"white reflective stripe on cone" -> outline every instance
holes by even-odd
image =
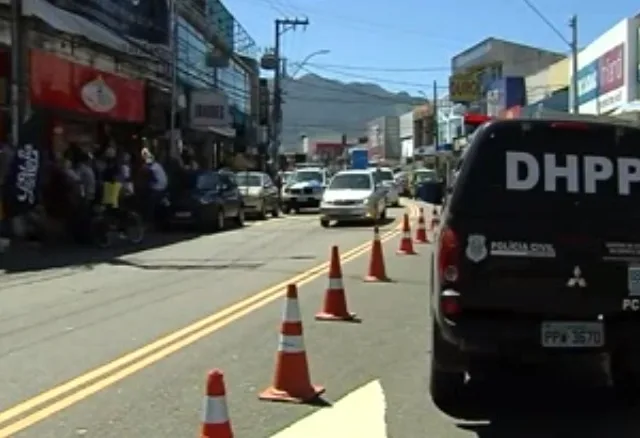
[[[334,290],[342,290],[343,288],[343,282],[341,278],[329,278],[329,289]]]
[[[203,411],[202,422],[206,424],[221,424],[229,421],[228,411],[225,397],[221,396],[213,397],[205,396],[203,403]]]
[[[305,351],[304,346],[304,340],[302,335],[284,335],[280,334],[279,337],[278,351],[286,353],[300,353]]]
[[[403,237],[405,238],[409,238],[410,240],[411,236],[411,233],[409,232],[404,232]]]
[[[283,321],[288,322],[301,322],[301,317],[299,305],[297,299],[286,298],[285,303],[283,314]]]

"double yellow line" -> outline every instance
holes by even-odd
[[[184,348],[280,298],[288,284],[295,283],[300,286],[308,283],[327,273],[330,262],[326,262],[286,280],[177,331],[110,362],[12,407],[0,413],[0,425],[13,421],[0,429],[0,438],[8,438],[108,387]],[[342,254],[340,260],[344,263],[351,261],[368,252],[371,242],[367,242]],[[399,226],[381,236],[383,242],[391,239],[399,233]],[[415,206],[409,206],[415,216]]]

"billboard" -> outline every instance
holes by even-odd
[[[482,84],[480,74],[476,72],[452,75],[449,80],[449,99],[455,103],[468,103],[480,100],[482,97]]]
[[[583,106],[590,106],[586,112],[599,114],[612,111],[625,101],[624,93],[626,80],[624,59],[625,55],[625,43],[620,43],[580,69],[577,74],[578,94],[578,102],[581,112],[584,112]]]

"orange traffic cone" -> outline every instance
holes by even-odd
[[[316,320],[327,321],[358,321],[355,314],[349,312],[346,300],[341,267],[339,251],[337,246],[333,246],[331,250],[331,256],[329,274],[329,282],[324,299],[323,310],[319,312],[315,315]]]
[[[364,278],[364,282],[388,282],[391,280],[387,277],[386,272],[382,244],[380,240],[380,235],[377,225],[374,229],[374,235],[371,248],[369,268],[368,269],[368,273]]]
[[[208,375],[206,393],[204,400],[202,421],[201,438],[233,438],[234,435],[232,430],[227,408],[225,388],[223,374],[220,370],[213,370]]]
[[[419,211],[418,224],[416,232],[416,237],[415,239],[416,243],[429,243],[424,216],[424,212],[423,208],[420,208]]]
[[[413,255],[417,254],[414,249],[412,240],[411,236],[411,232],[409,222],[409,217],[407,213],[405,213],[404,216],[402,232],[402,237],[400,242],[400,246],[396,254],[403,255]]]
[[[322,387],[311,384],[308,363],[304,344],[302,324],[298,300],[297,287],[291,283],[287,288],[283,318],[279,340],[275,371],[272,386],[264,390],[258,397],[262,400],[302,403],[314,400],[326,390]]]

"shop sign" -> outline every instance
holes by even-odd
[[[578,101],[579,105],[584,105],[596,100],[596,113],[602,113],[610,111],[614,109],[620,105],[624,99],[625,72],[624,57],[624,43],[621,43],[608,51],[590,63],[580,69],[578,73]]]
[[[127,78],[64,60],[51,53],[37,50],[30,50],[30,99],[32,105],[69,111],[96,116],[102,118],[134,122],[143,122],[145,118],[145,82]]]
[[[81,16],[92,22],[98,23],[119,35],[155,44],[169,44],[169,9],[167,0],[48,0],[52,5]]]
[[[190,103],[189,108],[190,122],[192,129],[227,128],[231,127],[233,121],[228,98],[225,94],[217,90],[205,89],[193,91],[190,96]]]
[[[477,73],[468,73],[466,74],[459,74],[451,76],[449,82],[449,92],[451,101],[457,103],[467,103],[479,100],[482,96],[482,87],[480,75]]]

